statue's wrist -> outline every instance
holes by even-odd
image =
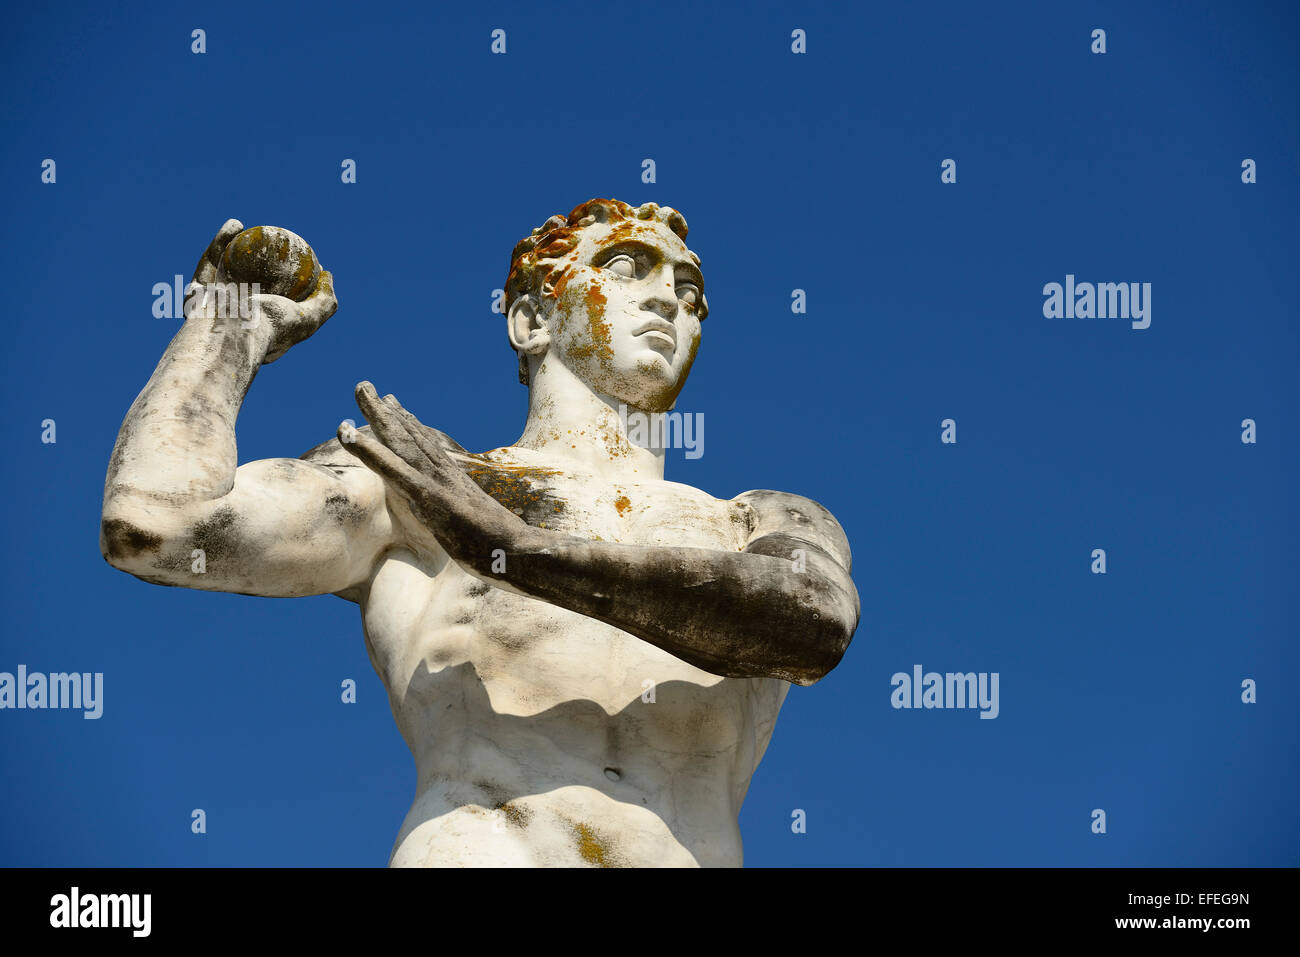
[[[258,320],[253,321],[247,329],[240,329],[239,333],[247,336],[251,357],[260,364],[265,364],[278,356],[272,356],[274,326],[263,316]]]
[[[270,348],[274,325],[256,302],[241,300],[221,301],[210,295],[187,308],[185,317],[187,325],[197,328],[205,333],[230,337],[247,338],[255,356],[262,358]]]

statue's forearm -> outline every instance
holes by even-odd
[[[838,664],[858,623],[859,603],[852,581],[824,555],[810,553],[805,571],[796,571],[788,557],[791,547],[811,547],[797,540],[764,542],[770,555],[759,551],[733,552],[703,548],[644,546],[597,542],[557,535],[540,538],[536,545],[509,550],[504,574],[482,576],[502,580],[524,593],[621,628],[711,673],[734,677],[774,677],[809,685]]]
[[[106,479],[104,505],[123,499],[143,500],[176,506],[218,498],[231,490],[237,463],[235,422],[240,406],[266,353],[268,324],[262,323],[250,330],[242,329],[238,319],[215,320],[196,315],[186,321],[169,345],[148,383],[130,408],[117,437]]]
[[[860,604],[847,570],[817,541],[816,525],[803,517],[813,538],[758,527],[744,551],[599,542],[528,525],[476,484],[452,457],[445,436],[422,425],[391,396],[380,399],[372,384],[363,381],[357,387],[357,402],[371,423],[373,435],[343,426],[339,434],[345,448],[382,477],[409,505],[414,519],[430,531],[447,553],[480,578],[620,628],[714,674],[733,677],[772,677],[809,685],[826,674],[842,657],[857,625]]]

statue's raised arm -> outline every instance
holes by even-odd
[[[246,230],[233,218],[223,225],[198,262],[185,319],[121,426],[107,471],[100,536],[100,548],[109,564],[147,581],[169,585],[269,596],[297,596],[345,591],[364,578],[391,531],[382,482],[366,468],[327,467],[295,459],[262,460],[237,467],[235,424],[242,402],[259,368],[313,334],[337,309],[331,273],[322,270],[311,247],[289,231],[264,226]]]

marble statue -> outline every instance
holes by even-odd
[[[199,261],[193,288],[202,292],[123,422],[107,471],[100,544],[108,563],[150,583],[272,597],[332,594],[359,604],[367,649],[417,767],[417,792],[391,852],[391,866],[740,866],[743,852],[737,816],[790,684],[811,685],[837,666],[857,626],[859,610],[846,536],[826,508],[792,493],[753,490],[726,501],[664,478],[664,449],[629,440],[626,409],[650,415],[670,411],[692,367],[708,310],[699,258],[686,247],[686,220],[673,208],[594,199],[547,221],[514,247],[505,293],[506,330],[530,397],[527,421],[517,442],[472,454],[364,381],[355,390],[367,427],[340,426],[335,437],[300,457],[237,463],[235,419],[257,371],[314,333],[336,310],[333,280],[304,241],[285,230],[226,222]],[[251,318],[214,322],[211,290],[258,281]]]

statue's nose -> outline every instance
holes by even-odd
[[[641,305],[642,309],[653,311],[668,321],[672,321],[676,318],[678,307],[678,302],[672,278],[668,278],[651,291]]]
[[[646,299],[642,304],[642,308],[655,313],[670,322],[676,318],[677,306],[675,298],[671,301],[666,297],[661,295],[655,295]]]

